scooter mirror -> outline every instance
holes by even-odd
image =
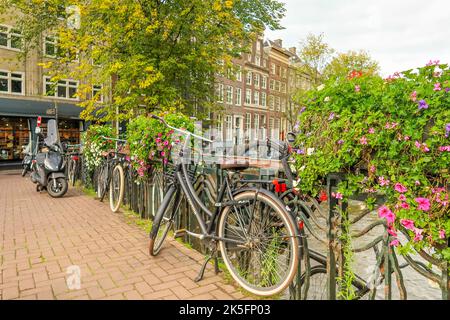
[[[36,127],[35,129],[35,133],[38,134],[40,134],[42,131],[40,127]]]

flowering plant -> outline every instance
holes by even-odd
[[[109,150],[114,148],[114,142],[110,140],[106,140],[102,138],[102,136],[111,137],[113,134],[113,130],[111,126],[107,125],[92,125],[83,133],[82,140],[83,150],[82,150],[84,159],[88,170],[92,171],[96,167],[100,165],[102,158],[102,152]]]
[[[305,107],[299,117],[298,127],[300,131],[298,135],[299,148],[303,151],[313,149],[314,153],[298,152],[295,156],[300,180],[297,186],[303,191],[315,195],[319,193],[326,175],[337,172],[345,172],[348,178],[347,184],[339,186],[338,193],[343,202],[355,193],[364,193],[368,195],[367,205],[374,208],[375,194],[382,194],[387,202],[378,211],[379,216],[386,220],[392,239],[391,246],[399,246],[400,251],[407,252],[413,247],[417,249],[434,248],[435,254],[450,261],[450,250],[446,245],[450,232],[449,170],[450,160],[450,73],[448,65],[435,61],[422,68],[394,74],[385,80],[377,76],[351,75],[344,79],[330,80],[319,90],[314,90],[300,101]],[[410,241],[401,247],[397,235],[400,228],[409,235]]]
[[[158,120],[144,116],[140,116],[130,121],[128,125],[127,132],[127,139],[130,149],[130,160],[137,171],[139,177],[145,177],[148,173],[150,169],[162,164],[168,164],[173,143],[179,142],[180,137],[174,133],[174,131],[169,129]],[[194,124],[190,118],[180,113],[161,114],[168,124],[177,128],[185,129],[192,132],[194,131]]]

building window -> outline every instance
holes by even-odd
[[[284,82],[282,82],[281,85],[281,91],[284,93],[286,93],[287,89],[286,83]]]
[[[255,64],[259,66],[261,65],[261,60],[260,56],[256,56],[255,59]]]
[[[236,76],[236,80],[240,82],[242,81],[242,70],[241,66],[238,66],[237,69]]]
[[[248,71],[250,72],[247,72],[246,79],[246,83],[249,85],[253,84],[252,83],[252,72]]]
[[[260,82],[260,74],[256,73],[255,72],[254,79],[254,86],[258,88],[259,88]]]
[[[267,105],[267,96],[265,92],[262,92],[261,95],[261,106],[266,107]]]
[[[258,41],[256,43],[256,51],[259,52],[261,51],[261,43],[262,42]]]
[[[242,104],[241,100],[242,98],[242,92],[241,88],[236,88],[236,105],[240,106]]]
[[[261,131],[261,139],[264,140],[266,139],[266,134],[267,130],[266,125],[266,117],[265,115],[261,115],[261,127],[263,129],[259,131]]]
[[[104,101],[103,98],[103,92],[102,94],[103,86],[101,85],[93,85],[92,90],[92,96],[95,101],[102,103]]]
[[[233,87],[229,86],[227,86],[227,91],[226,100],[227,104],[233,104]]]
[[[257,91],[254,92],[254,97],[253,101],[254,99],[254,103],[257,107],[259,104],[260,93]]]
[[[223,84],[219,84],[218,86],[218,90],[217,94],[218,98],[218,102],[223,102],[224,100],[224,86]]]
[[[246,114],[246,119],[245,130],[248,138],[250,139],[252,138],[251,129],[251,114],[249,113]]]
[[[275,90],[275,80],[272,80],[271,78],[270,83],[270,90]]]
[[[259,114],[255,114],[254,117],[254,129],[256,134],[253,137],[257,140],[259,136]]]
[[[24,85],[25,83],[25,74],[22,72],[12,72],[0,70],[0,93],[13,94],[20,95],[24,95],[25,91]]]
[[[275,98],[275,109],[276,111],[280,111],[280,105],[281,105],[280,101],[280,97],[278,96],[277,96]]]
[[[276,65],[273,63],[271,63],[271,72],[274,76],[276,73]]]
[[[268,129],[270,137],[273,139],[275,139],[274,121],[274,119],[273,118],[269,118],[269,125]]]
[[[286,68],[282,68],[282,78],[286,79],[287,77],[287,69]]]
[[[262,89],[267,89],[267,78],[268,77],[264,76],[262,78],[262,85],[261,83]]]
[[[280,119],[276,118],[278,119],[275,119],[274,132],[273,138],[278,139],[280,135]]]
[[[227,141],[231,141],[233,137],[233,117],[229,115],[227,116],[226,117],[225,123],[226,125],[226,139]]]
[[[274,101],[274,97],[275,96],[271,95],[269,97],[269,108],[270,110],[274,110],[275,100]]]
[[[246,89],[245,103],[248,105],[252,104],[251,103],[252,97],[252,90],[250,89]]]
[[[223,128],[222,117],[221,115],[217,115],[216,122],[216,140],[217,140],[221,141],[223,138]]]
[[[279,92],[281,91],[280,86],[280,82],[279,81],[275,81],[275,90]]]
[[[56,83],[52,82],[50,77],[44,77],[44,95],[49,96],[53,96],[58,98],[67,99],[72,99],[74,100],[78,98],[76,96],[78,87],[78,81],[70,80],[60,80]]]
[[[23,43],[23,36],[21,31],[12,27],[4,25],[0,25],[0,47],[3,47],[9,49],[17,50],[21,50]]]
[[[44,55],[50,57],[56,57],[58,53],[58,51],[57,38],[53,36],[45,36],[44,41]]]
[[[281,102],[281,110],[282,112],[286,112],[286,99],[282,99]]]

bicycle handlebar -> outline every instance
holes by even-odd
[[[213,140],[208,139],[198,135],[192,133],[188,131],[177,128],[170,125],[161,117],[159,117],[153,114],[151,114],[150,117],[154,119],[158,120],[162,123],[167,127],[182,134],[186,136],[191,136],[207,142],[213,143]]]
[[[122,142],[126,143],[128,141],[126,140],[114,138],[103,136],[101,137],[106,140],[110,140],[115,141]]]

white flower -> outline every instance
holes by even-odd
[[[325,85],[323,84],[317,87],[318,92],[319,91],[323,91],[321,90],[325,89]]]
[[[331,100],[329,96],[327,96],[324,100],[325,102],[329,102]]]
[[[307,155],[309,156],[313,154],[315,150],[315,148],[308,148],[307,151]]]

